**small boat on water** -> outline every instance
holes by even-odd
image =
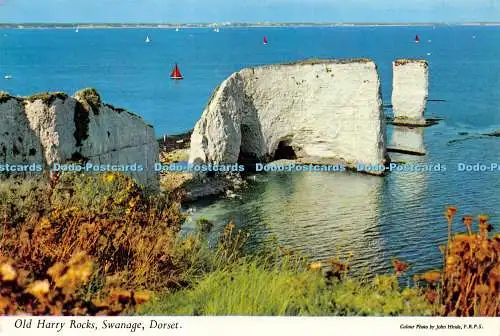
[[[219,28],[217,26],[216,29],[215,27],[213,31],[218,33],[219,32],[220,32]]]
[[[6,75],[5,74],[4,79],[8,80],[13,79],[13,76],[11,75]]]
[[[420,38],[419,35],[416,35],[415,38],[415,43],[419,43],[420,42]]]
[[[145,42],[146,43],[150,43],[151,41],[150,37],[148,36],[147,35]]]
[[[264,36],[263,40],[263,44],[266,45],[268,44],[268,40],[266,36]]]
[[[178,26],[175,31],[178,32],[180,30]]]
[[[183,76],[180,71],[177,63],[176,63],[174,68],[171,73],[170,78],[174,80],[182,80],[183,78]]]
[[[76,33],[80,32],[79,31],[79,26],[77,26],[75,30]]]

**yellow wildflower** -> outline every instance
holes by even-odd
[[[29,286],[26,290],[27,292],[40,299],[44,296],[49,292],[49,282],[48,280],[44,280],[42,281],[35,281],[31,284]]]
[[[16,271],[13,267],[12,265],[5,263],[0,266],[0,275],[2,280],[5,281],[11,281],[15,280],[17,276],[17,272]]]
[[[319,262],[314,262],[316,263],[311,263],[309,266],[310,269],[313,270],[320,269],[322,266],[323,265]]]
[[[41,219],[40,224],[40,228],[43,229],[49,228],[51,227],[51,223],[50,222],[47,218],[43,217],[45,218]]]
[[[106,174],[105,179],[106,182],[108,183],[112,183],[115,179],[115,175],[112,173],[108,173],[110,174]]]

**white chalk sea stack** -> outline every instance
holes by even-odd
[[[409,124],[425,124],[424,113],[426,107],[428,96],[428,63],[424,60],[401,59],[393,61],[393,82],[392,101],[394,116],[399,123],[405,122]]]
[[[65,163],[79,158],[96,165],[142,165],[145,170],[128,173],[140,183],[150,187],[158,187],[158,174],[154,172],[154,165],[157,161],[159,151],[153,127],[146,124],[142,118],[124,110],[102,103],[99,95],[94,89],[84,89],[71,97],[63,93],[50,93],[40,94],[29,97],[14,97],[0,92],[0,164],[26,164],[37,163],[47,167],[55,163]]]
[[[191,139],[190,163],[234,163],[243,157],[250,158],[256,161],[269,161],[274,159],[279,146],[292,147],[297,158],[310,161],[329,159],[350,165],[363,164],[383,164],[386,160],[385,125],[382,107],[379,77],[375,63],[366,59],[350,60],[313,60],[287,64],[278,64],[244,69],[230,76],[216,90],[194,129]]]

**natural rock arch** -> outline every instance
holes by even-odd
[[[274,159],[277,149],[282,154],[283,146],[292,148],[296,157],[300,159],[330,159],[344,162],[349,165],[364,164],[383,164],[386,158],[385,121],[383,114],[379,79],[376,66],[372,61],[364,59],[351,60],[317,60],[244,69],[232,75],[218,87],[194,129],[191,140],[190,163],[235,163],[249,157],[253,160],[268,161]]]

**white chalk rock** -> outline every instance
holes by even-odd
[[[398,121],[408,120],[409,124],[413,123],[418,124],[425,123],[424,114],[428,97],[428,63],[424,60],[417,60],[401,59],[393,62],[393,82],[392,101],[394,116]]]
[[[267,161],[274,158],[280,144],[292,147],[298,158],[326,158],[340,160],[353,166],[358,163],[371,164],[382,164],[386,158],[385,127],[380,90],[380,83],[375,63],[369,60],[319,60],[273,65],[244,69],[232,75],[218,87],[194,129],[191,140],[190,163],[236,163],[241,156]]]
[[[117,109],[109,105],[102,104],[98,93],[91,88],[78,92],[73,98],[61,93],[40,94],[25,98],[15,98],[0,92],[0,113],[3,121],[0,125],[0,164],[40,163],[47,168],[54,163],[64,163],[68,161],[80,159],[93,164],[108,165],[129,165],[131,169],[128,173],[140,183],[156,189],[159,185],[158,175],[154,170],[154,165],[158,159],[158,146],[153,128],[145,123],[140,117],[121,109]],[[133,165],[143,167],[142,171],[134,171]]]
[[[22,100],[0,93],[0,164],[10,163],[16,165],[26,163],[36,163],[44,161],[44,155],[41,140],[35,130],[31,128],[30,122],[23,111]]]

